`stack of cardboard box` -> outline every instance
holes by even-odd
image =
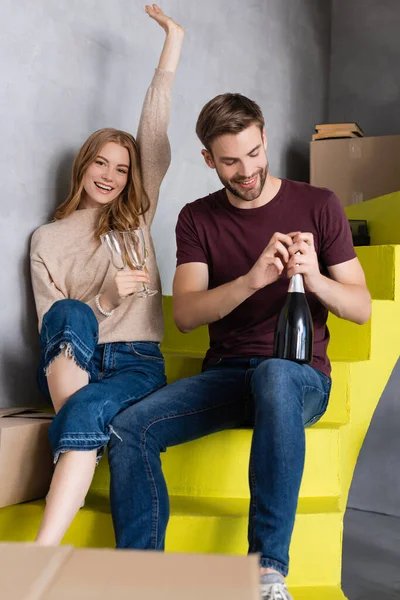
[[[400,190],[400,135],[395,135],[375,137],[365,137],[360,127],[355,123],[316,125],[317,132],[310,143],[310,184],[330,189],[337,195],[343,206],[348,206]]]
[[[53,470],[52,452],[48,439],[48,429],[54,415],[29,408],[0,408],[0,508],[10,505],[45,497],[48,490]]]
[[[74,549],[68,546],[56,547],[40,547],[30,544],[0,544],[0,568],[1,586],[0,597],[6,600],[90,600],[169,600],[259,600],[259,565],[257,556],[226,556],[175,554],[165,554],[158,552],[143,552],[127,550],[89,549]]]
[[[361,128],[355,123],[338,123],[336,124],[320,124],[315,126],[316,133],[312,135],[312,140],[330,139],[335,138],[346,138],[363,137],[364,134]]]

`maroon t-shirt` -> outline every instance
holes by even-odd
[[[333,192],[304,183],[282,180],[281,188],[275,197],[264,206],[252,209],[240,209],[230,205],[225,188],[186,205],[180,213],[176,228],[177,250],[177,265],[194,262],[207,263],[209,270],[209,290],[246,274],[253,266],[275,232],[286,233],[297,231],[312,232],[322,274],[328,275],[327,267],[345,262],[356,257],[350,227],[342,207]],[[210,346],[205,359],[248,356],[257,357],[271,357],[273,353],[274,334],[277,317],[285,301],[289,282],[284,272],[279,280],[256,292],[225,317],[209,325]],[[306,293],[314,323],[314,348],[312,365],[327,375],[330,375],[330,364],[326,353],[330,335],[326,324],[328,311],[313,294]]]

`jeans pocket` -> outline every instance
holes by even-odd
[[[319,421],[325,413],[325,411],[323,412],[318,414],[314,416],[305,423],[304,427],[309,427],[313,425]]]
[[[127,342],[128,347],[133,354],[139,358],[154,361],[160,363],[164,363],[164,358],[157,342]]]
[[[311,417],[304,425],[304,427],[309,427],[313,425],[319,421],[324,415],[325,414],[328,407],[329,399],[329,391],[325,393],[325,395],[322,410],[321,410],[316,414]]]
[[[222,365],[222,363],[224,359],[222,358],[212,358],[207,360],[203,361],[203,365],[202,372],[206,371],[214,369],[212,368],[217,368]]]

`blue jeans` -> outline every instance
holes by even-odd
[[[278,359],[246,358],[231,358],[208,363],[202,374],[178,381],[158,391],[118,415],[113,421],[113,426],[124,442],[113,436],[109,448],[109,459],[111,474],[111,508],[118,547],[163,550],[169,514],[169,500],[159,456],[166,448],[222,430],[252,424],[254,428],[249,469],[250,497],[249,532],[249,552],[259,552],[262,566],[274,568],[286,575],[288,571],[289,551],[305,457],[305,427],[314,424],[324,413],[327,407],[331,385],[330,378],[309,366]]]
[[[65,351],[71,356],[78,366],[89,374],[89,383],[71,396],[55,417],[49,429],[49,436],[56,462],[60,453],[72,450],[98,450],[98,460],[101,456],[113,430],[110,424],[113,418],[122,410],[166,384],[164,368],[164,360],[158,344],[154,342],[121,342],[98,344],[98,322],[92,310],[88,305],[76,300],[68,299],[55,302],[44,316],[40,339],[42,351],[38,373],[39,389],[50,400],[46,374],[51,368],[52,361]]]

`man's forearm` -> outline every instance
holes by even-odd
[[[338,317],[360,324],[364,324],[369,320],[371,313],[371,298],[367,288],[361,285],[340,283],[321,275],[320,281],[315,290],[312,290],[320,301],[327,309]]]
[[[248,284],[246,277],[239,277],[238,279],[210,290],[190,292],[179,295],[174,295],[174,318],[177,326],[182,332],[187,333],[202,325],[207,325],[221,319],[230,313],[255,292]]]

